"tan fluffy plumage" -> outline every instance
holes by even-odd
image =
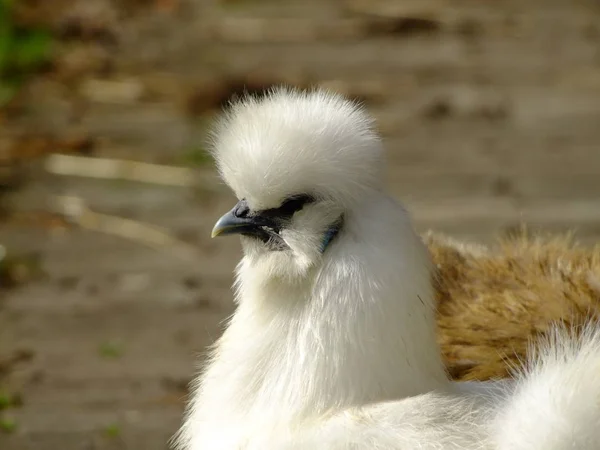
[[[459,380],[484,380],[509,376],[511,368],[520,365],[519,360],[524,361],[529,342],[535,342],[550,330],[552,323],[560,322],[566,325],[580,325],[591,317],[598,317],[600,312],[600,245],[592,248],[577,245],[569,234],[551,237],[533,236],[524,229],[519,235],[499,240],[494,247],[465,244],[438,234],[428,233],[424,237],[438,270],[437,290],[439,339],[448,369],[452,377]]]

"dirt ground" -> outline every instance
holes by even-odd
[[[10,154],[10,189],[3,189],[4,213],[0,222],[0,242],[12,255],[36,255],[43,273],[18,286],[0,290],[0,450],[162,450],[180,422],[186,386],[196,368],[201,353],[220,333],[220,321],[232,312],[231,274],[240,252],[236,239],[210,240],[211,225],[232,203],[233,197],[215,177],[210,163],[201,158],[206,119],[227,97],[245,85],[253,91],[275,83],[324,84],[364,100],[379,120],[389,154],[388,176],[391,192],[405,202],[420,230],[435,229],[465,239],[486,241],[523,223],[552,232],[575,229],[580,240],[593,243],[600,235],[600,5],[594,0],[434,1],[293,1],[107,0],[58,1],[50,11],[31,9],[63,33],[56,47],[58,62],[51,71],[35,77],[1,118],[0,149]],[[58,177],[45,172],[40,158],[20,158],[26,154],[66,150],[69,142],[77,153],[178,165],[195,158],[199,182],[195,189],[80,177]],[[195,249],[192,259],[173,251],[149,248],[137,242],[76,227],[51,214],[54,195],[76,195],[95,211],[162,226]],[[12,395],[20,396],[19,402],[5,401]]]

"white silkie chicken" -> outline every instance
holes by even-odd
[[[214,132],[214,152],[221,175],[241,201],[217,222],[212,235],[240,234],[244,253],[236,273],[236,311],[199,378],[184,423],[174,443],[181,450],[352,449],[600,449],[600,333],[590,326],[579,340],[559,331],[514,384],[456,384],[449,381],[437,346],[430,258],[403,208],[384,192],[384,152],[370,116],[360,107],[336,95],[322,91],[304,92],[280,89],[260,100],[248,98],[233,105]]]

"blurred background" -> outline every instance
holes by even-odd
[[[233,204],[233,197],[216,177],[204,140],[207,124],[231,96],[245,91],[260,92],[275,84],[328,86],[364,102],[376,117],[389,154],[388,176],[391,192],[408,206],[420,231],[432,229],[460,238],[485,243],[524,224],[548,232],[576,231],[578,240],[592,244],[600,235],[600,4],[593,0],[55,0],[0,0],[0,450],[102,450],[107,449],[163,450],[179,425],[187,386],[204,348],[220,334],[220,321],[232,313],[230,286],[240,247],[236,239],[209,240],[213,222]]]

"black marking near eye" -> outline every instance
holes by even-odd
[[[280,235],[281,230],[288,225],[293,215],[300,210],[306,205],[316,201],[316,198],[311,195],[305,194],[291,196],[284,200],[279,207],[263,210],[252,211],[245,199],[240,200],[233,213],[234,216],[243,219],[248,219],[251,224],[242,233],[244,236],[258,239],[269,246],[273,250],[285,250],[289,248],[285,241]]]
[[[306,205],[315,201],[315,199],[312,195],[306,194],[302,194],[289,197],[277,208],[270,209],[262,211],[261,215],[269,217],[275,217],[284,219],[292,217],[294,213],[300,210]]]
[[[285,200],[282,204],[278,209],[281,215],[286,216],[291,216],[296,212],[300,210],[306,205],[315,201],[315,199],[313,196],[306,194],[301,195],[293,196]]]

